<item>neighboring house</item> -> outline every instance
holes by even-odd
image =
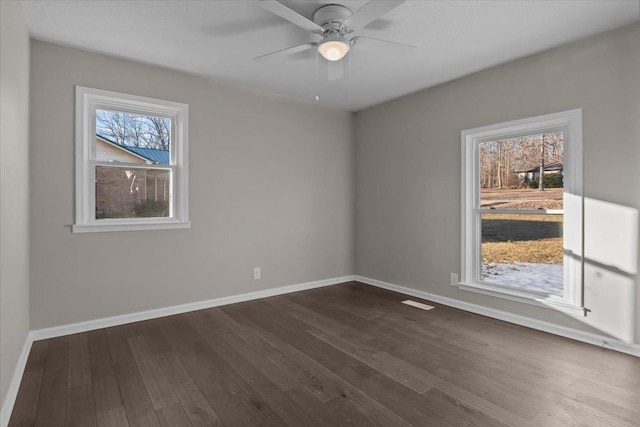
[[[100,135],[96,135],[96,158],[100,161],[112,162],[115,166],[96,166],[96,219],[144,216],[167,216],[170,191],[170,178],[168,170],[148,169],[145,165],[164,164],[169,164],[169,151],[136,147],[122,146]],[[140,168],[117,167],[117,163],[140,164]],[[149,209],[149,205],[155,203],[155,208]]]
[[[515,173],[517,173],[520,180],[520,182],[527,183],[537,179],[540,174],[540,165],[526,169],[522,170],[516,170]],[[551,162],[544,165],[544,174],[563,174],[563,162]]]

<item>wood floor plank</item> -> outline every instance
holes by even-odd
[[[448,357],[448,353],[437,356],[438,350],[429,345],[425,346],[429,351],[422,350],[418,347],[402,351],[396,340],[398,335],[382,340],[377,339],[372,341],[377,348],[383,349],[397,358],[404,360],[420,368],[432,371],[440,378],[474,393],[481,395],[486,399],[514,413],[528,419],[533,419],[537,413],[536,407],[542,402],[554,405],[563,397],[549,392],[548,388],[536,387],[524,380],[515,373],[507,371],[501,371],[495,364],[493,369],[484,374],[482,364],[473,370],[460,370],[459,366],[474,362],[460,358]]]
[[[194,328],[200,328],[200,332],[206,337],[212,347],[220,356],[256,393],[265,404],[270,406],[287,425],[294,426],[313,426],[318,424],[285,395],[280,389],[255,366],[248,360],[251,356],[242,354],[226,343],[217,331],[209,326],[207,316],[203,313],[192,313],[191,317]],[[261,366],[266,367],[269,363],[262,363]]]
[[[178,398],[183,395],[187,395],[199,388],[197,386],[183,366],[175,353],[171,352],[168,352],[155,356],[156,363],[166,379],[173,392]]]
[[[279,351],[270,355],[270,360],[281,366],[292,374],[303,387],[323,403],[327,403],[339,397],[344,397],[350,385],[334,374],[330,368],[326,367],[269,331],[264,322],[254,323],[238,311],[233,311],[233,318],[244,325],[252,325],[251,331]],[[336,358],[336,353],[328,355],[324,352],[318,351],[318,347],[309,349],[315,356],[322,357],[326,355],[326,359],[335,361],[337,367],[346,360],[346,356],[342,359]]]
[[[70,388],[91,383],[91,370],[89,346],[87,333],[80,333],[68,336],[69,341],[68,380],[67,380],[69,389]]]
[[[353,419],[362,418],[361,422],[365,424],[382,422],[382,425],[402,425],[406,422],[401,418],[362,392],[355,386],[345,381],[333,373],[341,366],[361,365],[358,361],[345,354],[335,350],[331,351],[330,346],[321,341],[313,340],[312,336],[305,332],[301,333],[289,327],[291,321],[283,321],[279,316],[269,320],[265,314],[260,313],[260,308],[252,308],[248,317],[256,316],[253,320],[262,326],[269,325],[269,329],[286,337],[288,342],[298,345],[299,349],[303,349],[307,356],[313,355],[324,360],[328,363],[333,362],[332,368],[324,374],[322,365],[315,366],[315,371],[322,384],[333,384],[339,381],[339,396],[327,403],[336,410],[344,411],[343,416]],[[347,400],[346,404],[336,401]],[[297,359],[304,360],[303,356]]]
[[[431,426],[436,425],[444,427],[453,426],[440,417],[435,413],[425,412],[422,406],[414,405],[411,400],[406,398],[406,394],[412,393],[419,399],[422,395],[407,389],[406,393],[400,394],[393,393],[387,388],[380,386],[373,381],[348,367],[344,367],[336,372],[337,376],[344,379],[363,395],[374,400],[413,426]]]
[[[303,366],[307,372],[296,371],[301,382],[306,386],[310,380],[314,387],[329,389],[335,397],[327,402],[332,411],[340,416],[341,424],[368,425],[378,425],[375,412],[368,413],[362,405],[347,397],[352,396],[360,397],[358,393],[353,393],[353,387],[332,373],[332,367],[355,364],[359,362],[337,351],[328,345],[318,340],[312,340],[311,336],[293,326],[293,318],[279,317],[272,317],[268,315],[269,311],[273,312],[273,308],[267,305],[243,304],[236,308],[230,307],[225,307],[225,311],[230,310],[235,318],[247,324],[252,325],[252,329],[274,345],[284,354],[296,361],[296,365]],[[332,366],[324,366],[320,360]]]
[[[613,384],[609,382],[604,382],[582,379],[577,379],[570,385],[569,389],[576,393],[583,393],[597,398],[605,399],[609,402],[619,405],[628,410],[635,411],[640,419],[640,387],[627,388],[621,387],[617,384]]]
[[[197,385],[188,373],[174,352],[169,352],[157,356],[157,360],[159,365],[182,406],[184,411],[192,425],[197,426],[223,426],[221,421],[202,393]]]
[[[262,401],[227,364],[193,328],[186,319],[186,315],[171,317],[170,322],[162,325],[164,334],[183,366],[200,389],[210,405],[222,422],[226,425],[256,425],[261,422],[276,424],[283,422],[268,405],[264,405]]]
[[[167,353],[172,351],[171,347],[167,341],[155,320],[150,320],[138,323],[141,331],[145,338],[150,350],[155,354],[160,354]]]
[[[310,330],[309,333],[366,364],[386,375],[397,382],[404,385],[416,392],[422,394],[434,387],[437,381],[433,375],[391,355],[383,351],[379,351],[364,344],[356,345],[330,334],[328,334],[320,330]]]
[[[359,360],[419,393],[424,393],[433,387],[433,380],[432,375],[386,353],[369,346],[354,334],[350,335],[350,338],[355,338],[358,342],[342,339],[339,335],[348,329],[338,321],[322,316],[311,316],[311,311],[306,308],[298,307],[298,312],[291,315],[317,329],[309,330],[310,334]],[[334,334],[325,332],[333,330]]]
[[[377,328],[377,334],[383,336],[385,341],[401,340],[406,343],[412,343],[420,344],[416,347],[426,346],[430,349],[428,355],[433,359],[433,363],[442,363],[457,366],[461,364],[474,363],[478,366],[475,371],[485,373],[490,376],[500,376],[507,371],[515,384],[529,388],[541,385],[546,389],[551,385],[559,387],[566,387],[577,378],[561,371],[565,375],[553,375],[553,371],[534,358],[521,359],[520,369],[514,372],[510,366],[513,359],[508,350],[496,351],[484,343],[458,336],[453,340],[449,334],[442,334],[436,337],[424,333],[424,326],[404,322],[400,319],[393,318],[398,321],[396,325],[392,326],[388,324]]]
[[[305,367],[295,361],[304,361],[305,356],[300,353],[291,357],[292,346],[279,347],[277,343],[272,344],[256,331],[249,330],[222,311],[218,312],[208,311],[209,318],[218,324],[217,331],[224,340],[229,343],[272,381],[292,400],[314,419],[321,420],[324,425],[342,425],[342,421],[334,412],[322,404],[327,402],[337,397],[344,397],[344,392],[338,390],[345,388],[346,384],[340,385],[337,378],[328,378],[330,372],[325,369],[307,363]],[[324,393],[325,388],[332,390],[331,394]]]
[[[269,381],[273,383],[283,392],[296,388],[299,384],[295,378],[286,371],[272,362],[268,356],[276,357],[277,351],[259,340],[252,340],[249,334],[243,333],[242,329],[227,318],[224,313],[211,312],[203,313],[207,317],[203,319],[203,323],[209,327],[209,330],[216,339],[222,340],[240,354],[251,364],[259,370],[261,374],[268,378]],[[250,339],[253,345],[246,341]]]
[[[568,398],[563,398],[558,407],[563,413],[568,414],[571,420],[576,422],[581,425],[589,423],[614,427],[633,427],[638,425],[637,418],[634,423],[627,420],[617,417],[613,419],[606,413],[595,407],[583,403],[577,400]]]
[[[181,404],[176,401],[173,405],[165,406],[161,409],[157,411],[160,422],[163,427],[170,427],[181,426],[188,427],[192,425],[183,408]]]
[[[327,368],[319,365],[292,346],[282,347],[282,352],[272,355],[270,360],[286,369],[294,375],[297,381],[301,384],[322,403],[326,403],[343,395],[343,391],[345,387],[343,383],[332,376]]]
[[[216,325],[215,329],[221,338],[241,354],[257,369],[279,388],[283,393],[283,399],[287,405],[285,397],[290,401],[302,409],[304,414],[308,414],[312,420],[322,420],[322,424],[341,425],[341,420],[326,406],[322,404],[327,401],[319,401],[314,393],[307,388],[305,382],[298,381],[298,377],[292,373],[297,369],[287,369],[289,358],[254,332],[248,330],[222,311],[208,311],[209,322]]]
[[[615,413],[620,422],[620,425],[638,425],[640,422],[640,413],[639,415],[636,407],[630,410],[623,407],[616,403],[612,403],[603,398],[586,395],[582,393],[576,393],[576,395],[569,397],[564,397],[559,404],[561,406],[575,408],[591,408],[586,411],[594,411],[597,415],[593,419],[599,419],[606,423],[608,416],[606,414]]]
[[[67,389],[69,337],[52,338],[49,345],[45,367],[43,374],[41,386],[41,396],[48,396],[48,398],[39,400],[35,426],[47,426],[57,425],[62,426],[66,424],[67,408]]]
[[[128,333],[136,328],[119,327],[108,328],[107,334],[111,356],[113,363],[113,370],[119,386],[120,393],[129,425],[132,426],[159,427],[160,423],[155,412],[154,406],[152,402],[129,344],[128,337],[132,334]],[[141,336],[134,333],[135,337]]]
[[[49,344],[49,340],[43,340],[39,341],[35,341],[32,345],[12,414],[10,419],[9,426],[14,427],[30,426],[34,425],[38,407],[39,397],[41,393],[41,384],[45,366]],[[43,395],[44,400],[49,396]]]
[[[67,415],[66,426],[71,427],[92,427],[97,426],[96,414],[92,383],[80,384],[68,389],[67,394]]]
[[[97,423],[99,427],[127,427],[129,426],[118,383],[114,370],[107,334],[106,330],[96,330],[89,333],[89,343],[91,362],[91,372]]]
[[[79,427],[83,426],[92,427],[97,426],[95,404],[91,374],[91,365],[89,343],[87,333],[80,333],[69,336],[68,368],[67,391],[67,426],[75,426]]]
[[[128,341],[130,347],[146,389],[156,411],[158,411],[166,407],[173,406],[179,402],[171,387],[154,357],[154,354],[150,348],[144,336],[129,338]]]
[[[9,426],[216,426],[413,426],[471,427],[640,426],[640,359],[429,302],[435,309],[424,311],[401,303],[407,296],[354,282],[140,322],[33,343]]]
[[[179,397],[180,402],[191,424],[195,427],[220,427],[224,425],[207,400],[199,388],[189,393],[181,394]]]
[[[125,410],[123,406],[117,406],[119,407],[107,408],[97,411],[97,422],[98,426],[110,427],[111,426],[129,426],[128,421]]]
[[[467,425],[472,425],[480,427],[498,427],[500,426],[507,427],[507,425],[488,415],[481,410],[468,405],[464,402],[444,392],[437,388],[434,388],[425,393],[421,406],[426,412],[435,414],[444,421],[454,426]]]

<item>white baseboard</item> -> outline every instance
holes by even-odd
[[[236,303],[312,289],[334,285],[355,280],[355,276],[344,276],[329,279],[297,284],[214,299],[127,314],[31,331],[27,337],[0,412],[0,427],[7,427],[18,392],[32,344],[35,341],[99,329],[172,315]]]
[[[338,284],[355,280],[355,276],[343,276],[340,277],[291,285],[274,288],[242,294],[196,302],[133,313],[47,328],[32,331],[31,334],[34,341],[110,327],[183,313],[220,306],[290,293]]]
[[[15,401],[17,397],[20,385],[26,365],[28,357],[30,352],[33,339],[31,339],[31,332],[27,336],[15,368],[13,375],[0,411],[0,426],[5,427],[8,425]]]
[[[366,277],[356,275],[355,280],[359,282],[419,298],[500,320],[583,342],[640,357],[640,345],[626,343],[607,336],[586,332],[507,312],[430,293],[385,282]]]

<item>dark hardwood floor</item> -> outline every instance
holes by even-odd
[[[640,362],[637,358],[439,305],[429,312],[400,303],[406,296],[357,283],[350,283],[41,341],[34,342],[9,426],[251,426],[255,425],[324,426],[393,426],[414,425],[437,426],[640,426]]]

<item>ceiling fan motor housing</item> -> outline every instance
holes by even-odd
[[[316,10],[313,15],[313,21],[324,29],[325,33],[342,33],[344,29],[342,23],[353,14],[350,9],[344,6],[336,4],[329,4],[331,5],[326,5]]]
[[[322,37],[322,40],[315,42],[309,42],[260,56],[255,59],[272,55],[289,54],[302,51],[316,47],[318,52],[329,61],[338,61],[344,58],[360,37],[351,37],[354,32],[374,21],[383,15],[406,1],[407,0],[392,0],[382,1],[370,0],[353,14],[349,7],[338,4],[327,4],[316,9],[312,17],[312,21],[296,12],[283,4],[278,0],[261,0],[257,3],[268,11],[285,19],[307,31]]]

